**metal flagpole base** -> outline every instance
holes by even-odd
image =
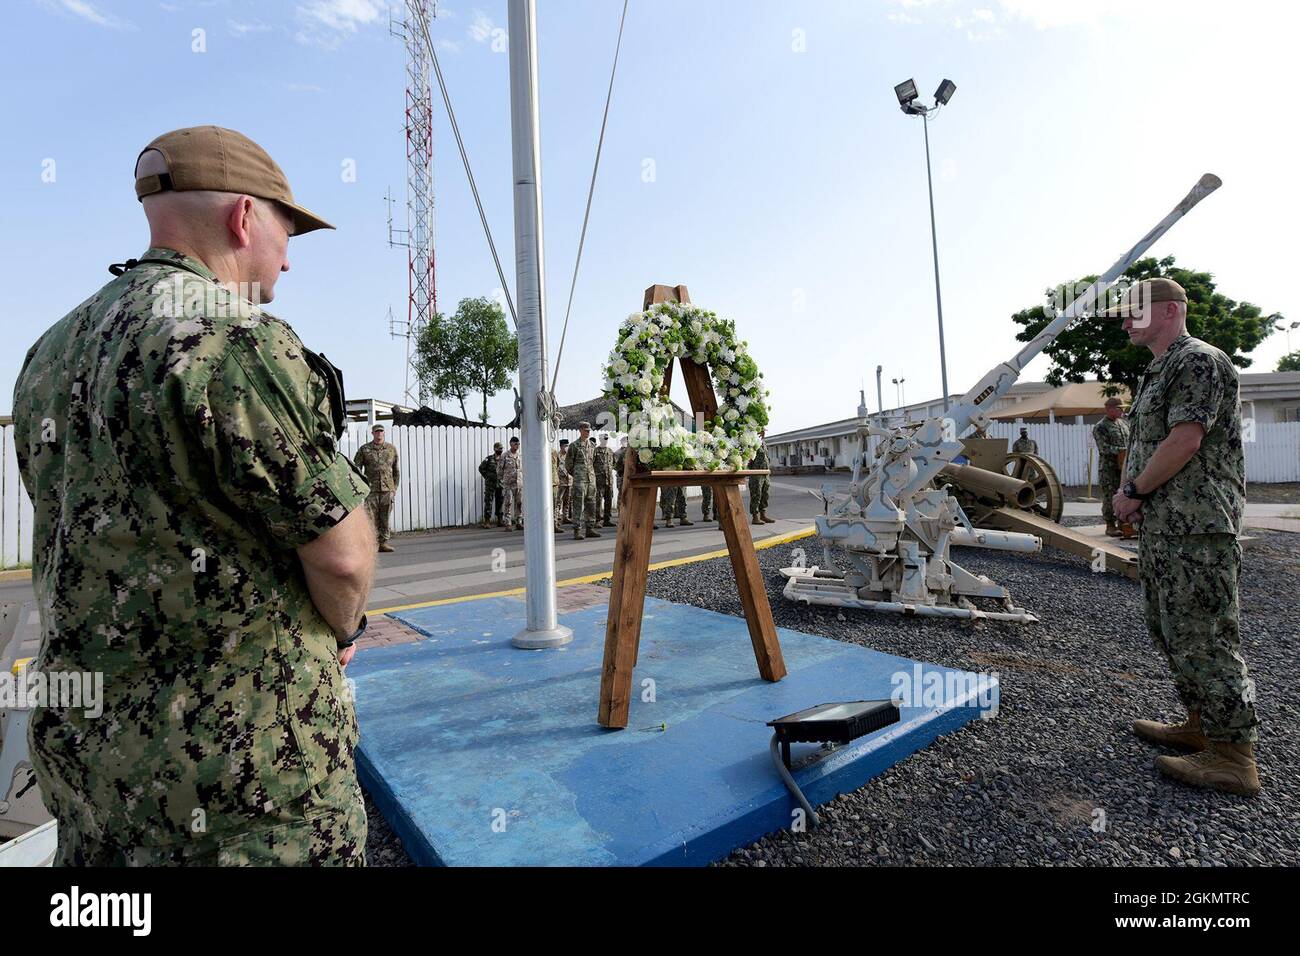
[[[570,643],[573,639],[573,633],[570,627],[556,624],[552,629],[532,631],[525,629],[514,636],[511,642],[514,647],[525,649],[545,649],[557,647]]]

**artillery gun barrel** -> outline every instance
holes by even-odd
[[[948,463],[942,468],[941,474],[948,476],[964,489],[978,495],[986,497],[994,497],[1020,508],[1028,508],[1034,504],[1036,497],[1035,489],[1026,481],[973,466]]]
[[[1042,549],[1042,540],[1035,535],[977,528],[970,532],[963,528],[957,528],[951,534],[950,543],[955,546],[979,547],[991,550],[1008,551],[1022,553],[1039,553]]]

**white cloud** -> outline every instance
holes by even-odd
[[[436,41],[435,45],[438,51],[450,53],[454,54],[460,52],[461,48],[461,44],[457,41],[446,38],[441,38]]]
[[[296,15],[303,25],[296,35],[298,41],[331,49],[337,47],[346,37],[356,34],[359,28],[370,26],[381,21],[381,16],[386,10],[383,0],[305,0],[297,4]]]
[[[115,16],[100,11],[96,5],[86,0],[44,0],[44,5],[51,8],[74,16],[100,27],[116,29],[130,26],[130,24]]]
[[[493,20],[488,15],[477,9],[474,12],[474,19],[466,31],[472,40],[479,43],[487,42],[491,37],[493,32],[497,27]]]
[[[228,19],[227,24],[232,34],[236,36],[242,36],[252,33],[265,32],[271,30],[271,26],[259,20],[249,21],[244,21],[233,19]]]

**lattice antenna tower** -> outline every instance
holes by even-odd
[[[404,43],[406,55],[405,126],[406,171],[406,227],[394,230],[392,191],[384,197],[388,207],[389,245],[408,250],[408,302],[405,326],[389,315],[390,335],[406,338],[406,380],[404,400],[413,405],[433,405],[432,395],[427,383],[421,383],[417,372],[415,343],[437,309],[435,273],[431,66],[420,28],[421,17],[428,23],[437,15],[436,0],[406,0],[402,21],[394,20],[390,11],[390,32]]]

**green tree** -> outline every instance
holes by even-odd
[[[492,300],[481,298],[462,299],[457,308],[455,319],[465,349],[468,381],[482,397],[480,420],[487,423],[487,402],[491,396],[511,385],[511,374],[517,371],[519,365],[517,336],[509,330],[502,307]]]
[[[473,389],[470,376],[469,354],[456,317],[449,317],[435,312],[416,340],[416,369],[422,392],[426,392],[441,400],[456,400],[460,405],[462,418],[468,418],[464,402]]]
[[[1248,368],[1252,361],[1245,356],[1269,335],[1280,315],[1264,316],[1260,308],[1246,301],[1238,302],[1218,292],[1212,274],[1177,267],[1172,256],[1161,259],[1145,258],[1138,261],[1123,274],[1133,282],[1152,277],[1168,277],[1178,282],[1188,292],[1188,326],[1189,333],[1223,350],[1237,367]],[[1099,380],[1124,385],[1133,392],[1152,355],[1146,348],[1131,345],[1119,322],[1090,313],[1075,321],[1045,350],[1052,363],[1045,377],[1053,386],[1095,378]],[[1047,326],[1051,318],[1041,304],[1015,313],[1011,319],[1023,328],[1016,339],[1028,343]],[[1096,277],[1088,276],[1064,288],[1085,289]],[[1069,302],[1059,302],[1057,307],[1064,308]],[[1047,290],[1050,301],[1055,290]]]
[[[1276,371],[1283,372],[1300,371],[1300,351],[1288,353],[1280,359]]]

